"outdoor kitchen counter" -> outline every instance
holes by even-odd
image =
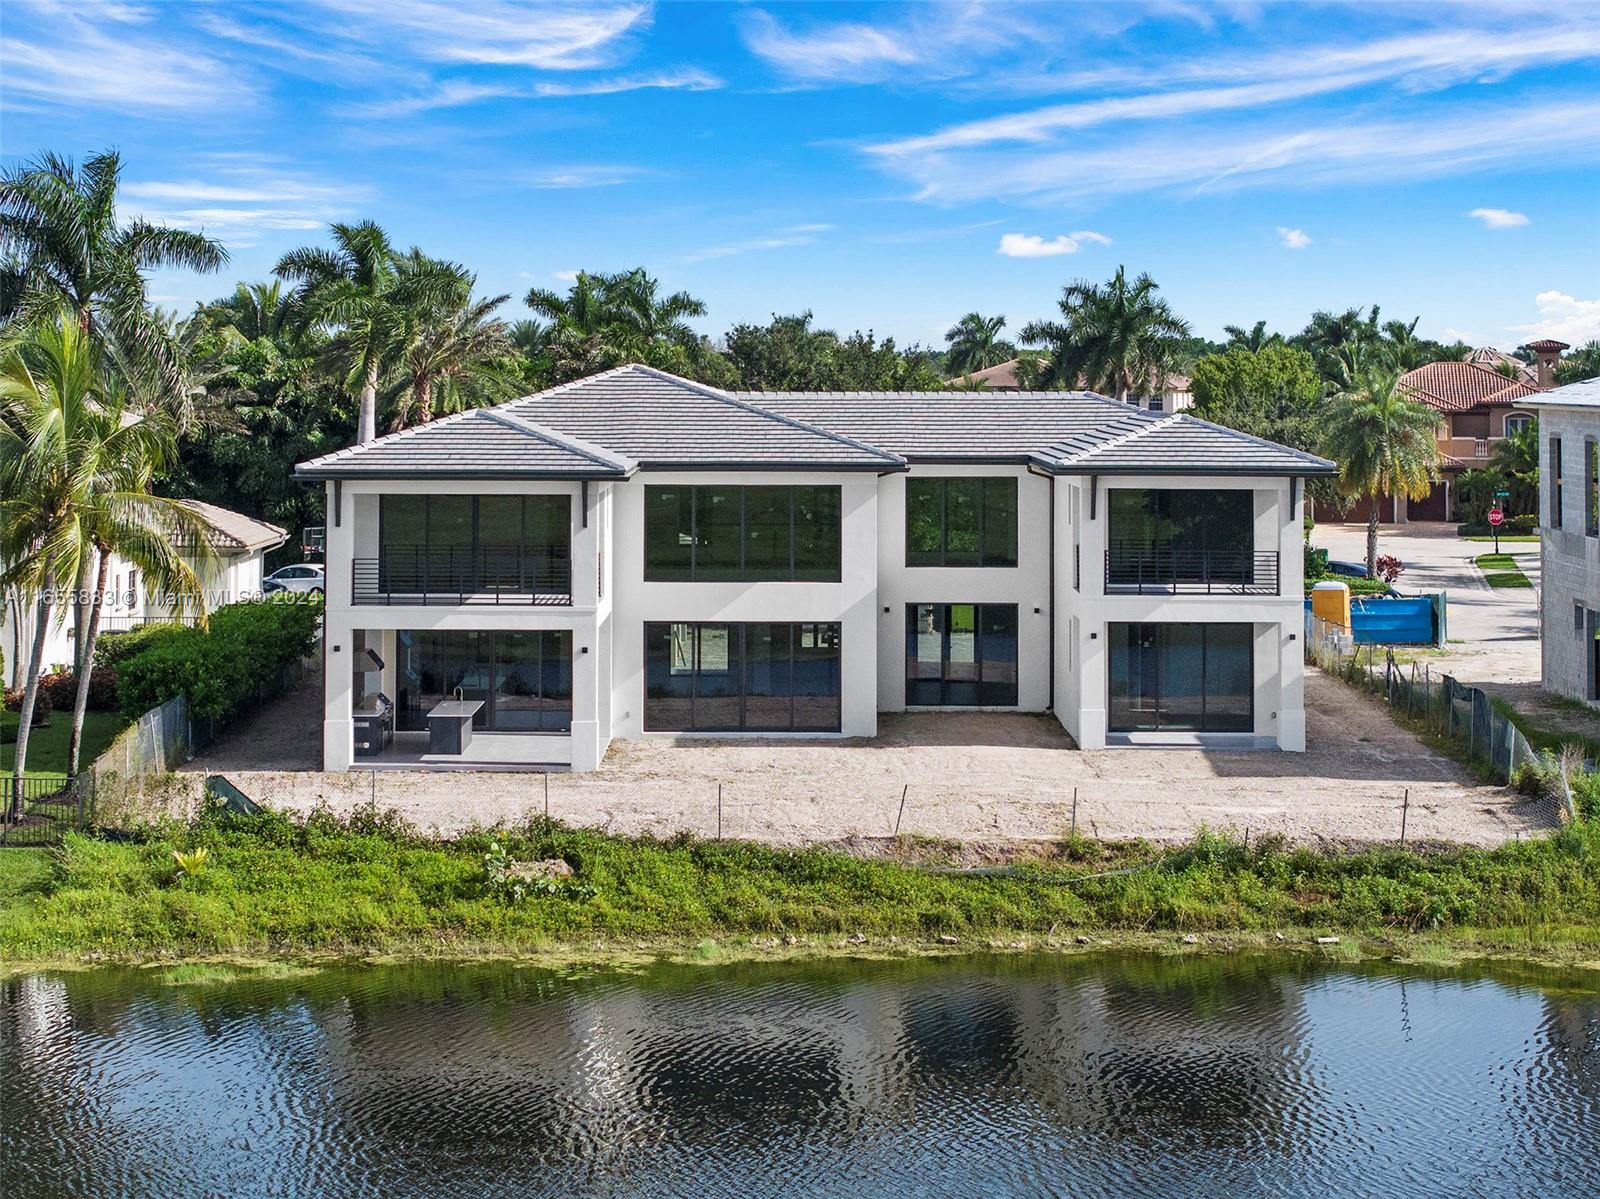
[[[451,700],[439,703],[427,713],[430,738],[429,752],[433,754],[458,755],[463,754],[471,742],[473,717],[484,707],[482,701]]]

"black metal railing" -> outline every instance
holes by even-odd
[[[1105,554],[1105,592],[1125,594],[1226,594],[1279,595],[1279,553],[1223,550],[1200,550],[1176,546],[1130,543],[1113,545]]]
[[[8,773],[0,777],[0,846],[46,846],[58,844],[66,831],[85,828],[92,816],[93,776],[85,773],[72,780],[50,775],[24,775],[19,778]]]
[[[571,604],[571,560],[564,548],[516,546],[434,549],[418,546],[393,546],[384,548],[378,557],[353,559],[352,570],[353,604],[482,604],[567,605]]]

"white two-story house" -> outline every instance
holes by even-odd
[[[1541,632],[1542,681],[1546,691],[1600,706],[1600,379],[1592,379],[1543,392],[1528,402],[1538,411],[1540,436]]]
[[[1329,462],[1182,415],[1158,415],[1087,393],[730,393],[631,365],[488,409],[469,411],[301,464],[297,476],[327,487],[326,768],[385,763],[451,767],[597,767],[612,740],[670,736],[873,737],[880,711],[992,709],[1052,713],[1083,748],[1142,743],[1303,748],[1301,538],[1303,480],[1333,472]],[[438,736],[453,718],[469,724],[466,738]]]

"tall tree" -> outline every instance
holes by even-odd
[[[6,582],[24,581],[34,592],[95,569],[84,648],[77,665],[77,687],[69,746],[68,774],[77,772],[91,674],[111,557],[118,554],[139,569],[150,587],[177,595],[181,604],[203,604],[199,580],[176,546],[185,544],[198,559],[209,554],[204,524],[185,504],[149,494],[151,478],[176,450],[172,421],[162,413],[139,418],[127,410],[124,391],[104,372],[103,362],[73,314],[64,311],[56,323],[35,326],[0,362],[0,479],[6,484],[0,506],[0,555],[7,564]],[[32,722],[32,701],[36,704],[41,647],[38,629],[25,683],[24,724]],[[26,766],[26,739],[20,726],[14,772],[19,780]],[[50,602],[47,594],[37,605],[42,627],[48,624]]]
[[[1226,345],[1227,349],[1244,349],[1252,352],[1259,351],[1271,344],[1282,342],[1282,336],[1276,333],[1268,334],[1266,320],[1259,320],[1247,331],[1238,325],[1228,325],[1223,328],[1228,338]]]
[[[279,279],[249,283],[239,282],[232,295],[202,306],[197,314],[206,319],[213,328],[231,330],[244,341],[255,341],[262,338],[281,340],[290,335],[294,310],[290,294],[285,291]]]
[[[459,282],[459,272],[442,263],[402,275],[397,268],[397,255],[385,231],[371,220],[352,225],[337,223],[329,227],[336,248],[304,247],[282,256],[273,272],[298,285],[294,300],[302,329],[322,328],[331,332],[330,359],[346,369],[346,386],[359,396],[357,439],[363,443],[376,437],[377,392],[403,341],[409,317],[418,309],[447,299]]]
[[[1491,463],[1492,469],[1502,475],[1510,492],[1509,505],[1513,513],[1538,513],[1539,458],[1540,450],[1537,422],[1530,422],[1517,428],[1495,443]]]
[[[121,165],[118,153],[110,150],[90,157],[80,166],[51,153],[0,174],[0,250],[5,256],[2,321],[49,319],[64,305],[101,353],[118,358],[142,393],[174,405],[181,404],[185,390],[181,357],[149,308],[144,271],[163,266],[213,272],[229,260],[221,244],[194,231],[154,225],[140,219],[119,224],[116,214]]]
[[[510,364],[516,350],[505,323],[491,314],[509,298],[508,294],[476,300],[470,295],[476,278],[461,270],[457,289],[408,311],[397,359],[399,394],[393,428],[432,421],[436,404],[447,412],[504,398],[514,392],[517,377]],[[406,277],[413,272],[432,274],[442,265],[414,250],[399,260],[400,287],[406,288]]]
[[[1122,266],[1104,286],[1081,280],[1065,286],[1059,305],[1061,321],[1032,321],[1022,332],[1023,341],[1044,345],[1049,353],[1039,381],[1044,387],[1083,385],[1112,394],[1119,400],[1148,395],[1163,385],[1166,375],[1173,370],[1182,340],[1189,336],[1189,327],[1157,294],[1159,287],[1148,274],[1141,274],[1130,283]]]
[[[1367,568],[1375,574],[1382,496],[1422,499],[1428,494],[1437,476],[1438,451],[1436,436],[1437,413],[1399,392],[1395,372],[1366,375],[1357,389],[1339,395],[1330,406],[1326,453],[1338,463],[1340,487],[1349,495],[1367,499],[1370,505],[1367,536]]]
[[[1560,386],[1593,378],[1600,377],[1600,339],[1593,339],[1566,356],[1555,368],[1555,382]]]
[[[1004,316],[986,317],[975,311],[966,314],[946,332],[946,371],[953,375],[966,375],[998,365],[1015,357],[1015,345],[999,336],[1007,323]]]

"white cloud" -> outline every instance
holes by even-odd
[[[1075,253],[1086,243],[1109,245],[1111,239],[1094,231],[1076,231],[1047,240],[1041,236],[1018,233],[1006,233],[1001,236],[997,252],[1003,256],[1021,258],[1049,257]]]
[[[1301,250],[1312,244],[1312,239],[1303,229],[1278,226],[1277,233],[1280,245],[1285,248],[1293,250]]]
[[[318,181],[247,157],[217,156],[208,162],[215,178],[184,178],[164,180],[127,180],[119,189],[120,202],[127,215],[160,224],[202,231],[235,247],[257,244],[269,232],[316,230],[350,215],[371,197],[370,189],[362,186]]]
[[[459,79],[444,80],[423,91],[387,97],[346,106],[345,111],[353,116],[383,119],[407,117],[427,111],[465,106],[494,99],[516,99],[531,100],[604,95],[651,89],[702,91],[720,88],[725,84],[716,76],[692,67],[663,73],[595,79],[575,82],[545,82],[530,84],[482,83]]]
[[[1024,10],[964,3],[927,4],[909,7],[906,18],[885,24],[851,21],[815,23],[803,29],[783,25],[768,13],[757,9],[744,15],[739,26],[747,49],[790,79],[810,84],[860,84],[886,80],[951,79],[985,70],[986,59],[1049,39],[1059,30],[1059,23],[1036,21]]]
[[[1039,145],[887,153],[874,150],[882,167],[916,185],[918,199],[957,203],[989,199],[1059,202],[1177,188],[1193,193],[1226,191],[1270,184],[1295,186],[1411,180],[1482,170],[1491,165],[1525,161],[1530,144],[1575,164],[1600,152],[1600,96],[1557,101],[1531,100],[1482,107],[1435,110],[1413,102],[1398,118],[1337,114],[1245,126],[1216,123],[1094,137],[1076,136]]]
[[[582,70],[612,65],[623,51],[622,39],[651,23],[648,4],[544,5],[532,9],[506,0],[476,0],[467,6],[439,0],[323,0],[323,8],[344,19],[336,27],[342,36],[381,42],[397,34],[417,55],[431,61],[530,67],[545,70]]]
[[[652,173],[644,168],[619,164],[575,164],[517,173],[515,180],[522,185],[539,189],[576,189],[619,185]]]
[[[1503,229],[1519,227],[1529,224],[1529,219],[1524,213],[1498,208],[1476,208],[1465,215],[1480,220],[1488,229]]]
[[[833,229],[832,225],[801,225],[788,228],[773,236],[760,237],[711,247],[682,256],[678,261],[683,264],[691,264],[737,256],[752,252],[763,251],[813,244],[817,239],[817,234]]]
[[[114,8],[98,10],[45,9],[48,20],[23,33],[17,27],[28,28],[13,12],[0,42],[6,107],[15,109],[20,98],[68,108],[108,109],[126,113],[159,116],[182,116],[234,110],[255,100],[255,88],[252,79],[193,46],[180,46],[153,29],[154,36],[133,29],[149,17],[145,9]],[[100,29],[94,17],[119,25],[113,32]]]
[[[567,282],[575,282],[580,272],[577,270],[564,270],[552,272],[552,277],[560,281]]]
[[[1600,299],[1583,300],[1557,290],[1550,290],[1536,294],[1535,303],[1539,316],[1537,320],[1526,324],[1509,326],[1510,331],[1520,334],[1523,341],[1551,338],[1577,346],[1600,337]]]

